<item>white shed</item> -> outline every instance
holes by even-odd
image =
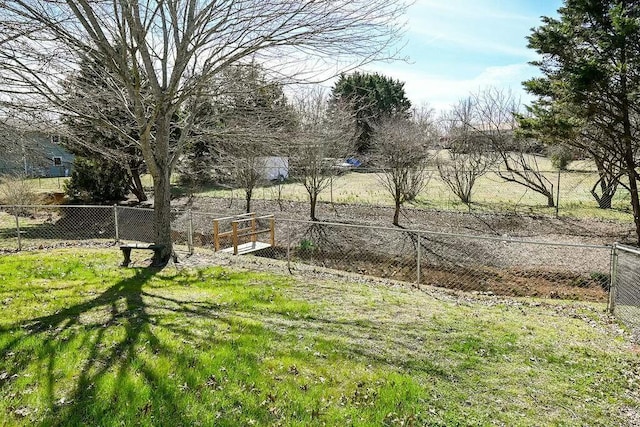
[[[264,172],[263,176],[265,179],[270,181],[288,179],[288,158],[284,157],[265,157],[262,158],[264,166]]]

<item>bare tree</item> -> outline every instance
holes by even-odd
[[[295,107],[299,122],[294,142],[291,146],[292,167],[294,176],[301,180],[309,196],[310,208],[310,217],[311,221],[317,221],[316,210],[319,195],[330,185],[334,176],[341,172],[339,165],[345,158],[352,154],[354,141],[357,136],[352,113],[350,109],[344,107],[337,103],[330,105],[327,95],[320,89],[314,89],[301,92],[295,100]]]
[[[238,185],[245,190],[245,209],[247,213],[251,212],[251,204],[253,191],[260,182],[264,180],[264,173],[265,163],[264,158],[257,155],[252,155],[247,157],[234,159],[235,167],[235,171],[234,176]]]
[[[412,106],[410,113],[410,117],[412,121],[417,127],[419,132],[421,132],[427,139],[432,140],[439,138],[440,134],[435,118],[435,109],[430,106],[427,102],[424,102],[417,106]]]
[[[438,172],[441,179],[462,202],[470,207],[473,188],[477,179],[485,174],[489,170],[490,162],[486,162],[486,156],[480,152],[469,152],[465,153],[455,152],[450,152],[450,160],[438,159],[437,164]]]
[[[615,126],[608,126],[606,120],[599,117],[588,120],[581,118],[582,106],[577,106],[564,103],[550,104],[534,102],[532,106],[527,106],[527,114],[518,115],[519,128],[518,132],[525,137],[537,139],[552,148],[560,146],[565,146],[578,151],[587,155],[594,161],[598,172],[598,178],[591,189],[591,193],[601,209],[611,208],[613,199],[619,185],[629,190],[631,189],[620,180],[627,174],[625,164],[624,153],[620,149]]]
[[[165,246],[158,262],[168,260],[172,250],[170,227],[170,176],[194,124],[194,115],[183,114],[182,108],[187,101],[196,102],[205,96],[208,82],[228,66],[251,56],[286,76],[323,79],[336,72],[370,61],[394,56],[393,47],[399,33],[398,17],[405,11],[405,5],[399,0],[250,0],[194,1],[178,0],[139,2],[87,1],[52,2],[41,0],[18,0],[0,2],[0,77],[5,95],[24,108],[50,107],[53,112],[77,113],[101,126],[110,126],[117,133],[118,127],[100,115],[100,109],[80,109],[66,102],[62,95],[60,80],[74,71],[83,57],[105,64],[113,81],[108,83],[121,91],[114,90],[114,101],[123,103],[135,119],[139,137],[131,143],[138,144],[154,182],[154,241]],[[178,127],[180,131],[178,138],[171,138]]]
[[[393,220],[394,225],[399,226],[399,216],[401,207],[405,202],[414,200],[426,184],[428,176],[426,169],[426,161],[429,155],[428,148],[430,141],[424,127],[420,127],[414,122],[402,117],[390,117],[383,121],[375,128],[374,139],[375,152],[374,157],[375,163],[380,166],[382,171],[378,176],[379,181],[393,198],[395,208]]]
[[[610,209],[612,206],[612,200],[620,185],[629,191],[629,187],[620,181],[626,174],[623,157],[618,154],[614,143],[611,143],[611,138],[607,137],[600,128],[584,123],[580,126],[577,126],[564,133],[564,141],[569,146],[575,149],[578,149],[587,154],[594,161],[598,174],[598,178],[590,190],[600,209]]]
[[[519,184],[528,188],[544,196],[548,207],[554,207],[554,195],[552,182],[544,176],[538,165],[536,157],[533,153],[536,142],[530,139],[518,138],[516,134],[517,124],[517,113],[521,110],[519,101],[510,90],[504,90],[493,87],[488,87],[470,96],[472,113],[468,124],[477,133],[478,137],[484,138],[501,160],[502,168],[498,173],[503,180]]]
[[[571,135],[563,141],[571,147],[576,148],[587,154],[594,161],[598,174],[598,178],[592,187],[590,192],[598,204],[599,208],[604,209],[610,209],[612,206],[612,200],[620,186],[630,191],[629,186],[620,180],[626,176],[626,172],[624,158],[619,152],[619,147],[616,147],[617,140],[613,139],[604,133],[601,128],[583,122],[581,126],[577,126],[564,135]]]
[[[445,137],[448,142],[448,159],[438,158],[437,165],[439,175],[443,181],[462,202],[470,206],[473,188],[477,180],[495,166],[497,158],[484,137],[476,131],[476,127],[472,125],[475,106],[473,99],[467,98],[458,102],[451,111],[445,114],[442,120]]]
[[[232,168],[232,174],[236,185],[244,189],[247,213],[251,211],[251,202],[254,188],[259,184],[267,181],[267,157],[276,156],[280,157],[285,150],[287,138],[293,131],[295,121],[293,112],[284,93],[282,84],[267,77],[264,68],[254,62],[227,68],[223,73],[222,89],[223,93],[216,101],[224,112],[221,116],[222,124],[215,127],[225,132],[232,132],[232,135],[220,135],[218,139],[226,140],[221,149],[224,158],[228,158]]]

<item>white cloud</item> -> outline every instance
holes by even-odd
[[[451,30],[445,31],[432,28],[422,28],[412,29],[410,35],[415,41],[420,40],[421,45],[431,45],[437,42],[443,43],[445,42],[470,51],[481,52],[488,54],[499,54],[515,56],[527,59],[532,59],[535,55],[533,51],[526,48],[526,39],[522,37],[514,42],[508,37],[506,32],[503,32],[505,36],[498,39],[484,37],[475,33]]]
[[[530,28],[539,25],[539,15],[552,15],[562,0],[553,0],[532,4],[521,2],[506,2],[502,0],[418,0],[409,10],[406,38],[407,46],[403,53],[411,56],[411,63],[404,62],[371,64],[360,69],[367,72],[377,72],[405,82],[405,92],[415,106],[426,102],[438,110],[448,109],[453,104],[473,92],[488,86],[512,90],[525,104],[532,99],[522,88],[522,82],[539,74],[538,70],[526,62],[538,57],[534,51],[526,48],[526,36],[530,34]],[[335,81],[335,77],[322,84],[329,89]],[[321,77],[329,78],[332,73],[325,73]]]
[[[466,79],[457,79],[446,76],[422,73],[418,70],[412,70],[405,67],[395,67],[391,65],[376,67],[376,71],[399,80],[405,82],[405,92],[414,105],[419,105],[426,102],[437,110],[447,109],[458,100],[467,96],[472,92],[490,86],[505,89],[510,89],[525,102],[530,101],[530,96],[523,91],[521,82],[538,74],[535,67],[525,64],[512,64],[504,66],[494,66],[484,69],[481,73]]]
[[[411,63],[374,64],[364,69],[370,72],[378,72],[405,82],[405,91],[413,104],[430,103],[435,109],[446,109],[470,93],[488,86],[511,90],[525,103],[532,99],[522,88],[522,82],[539,74],[537,68],[526,63],[538,57],[535,51],[527,48],[526,36],[530,34],[530,28],[540,24],[540,14],[553,14],[557,5],[552,0],[547,3],[531,4],[520,2],[506,2],[502,0],[417,0],[409,12],[407,53],[411,55]]]

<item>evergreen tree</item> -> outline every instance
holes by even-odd
[[[372,148],[372,140],[376,125],[384,119],[397,116],[408,117],[411,104],[406,97],[404,89],[404,83],[377,73],[372,74],[356,72],[349,75],[341,75],[332,90],[332,103],[345,103],[354,111],[357,136],[355,150],[361,154],[370,152]]]
[[[524,121],[524,125],[566,136],[577,130],[584,129],[597,136],[591,141],[602,152],[606,152],[611,164],[620,163],[627,177],[637,235],[640,244],[640,200],[638,196],[638,158],[637,153],[640,146],[640,130],[637,119],[640,115],[640,3],[631,1],[609,0],[567,0],[559,10],[558,18],[543,17],[543,26],[535,29],[529,39],[529,46],[542,55],[542,60],[533,63],[540,67],[543,76],[525,82],[526,90],[539,97],[530,110],[535,118]],[[566,142],[570,144],[573,139],[569,138]]]
[[[197,117],[197,125],[190,136],[190,142],[178,167],[183,184],[198,186],[227,181],[244,189],[249,211],[253,189],[264,176],[264,165],[260,158],[267,156],[281,156],[286,154],[283,137],[293,128],[295,119],[280,83],[270,80],[261,66],[253,62],[228,67],[211,84],[209,96],[205,102],[190,106],[190,113]]]
[[[129,177],[124,169],[119,164],[103,159],[88,158],[77,156],[74,161],[74,168],[70,179],[65,185],[65,191],[71,198],[89,202],[111,202],[123,199],[128,192],[127,185]]]
[[[139,134],[128,97],[116,78],[106,71],[104,65],[85,58],[80,64],[78,72],[67,79],[64,84],[68,103],[76,107],[76,114],[64,115],[63,120],[67,127],[70,137],[66,141],[67,148],[77,156],[86,158],[89,164],[109,163],[106,168],[120,176],[126,176],[126,180],[117,180],[123,187],[119,192],[108,191],[110,195],[123,194],[122,198],[130,191],[141,201],[147,200],[142,184],[141,175],[145,170],[142,154],[136,143],[139,139]],[[80,190],[82,185],[86,185],[85,190],[96,189],[101,185],[91,180],[100,178],[100,173],[92,173],[88,168],[79,168],[74,185],[75,190]],[[100,119],[96,120],[95,110],[100,112]],[[105,198],[100,195],[96,195],[96,200]],[[87,176],[79,177],[84,172]]]

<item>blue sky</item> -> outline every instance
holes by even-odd
[[[438,110],[445,109],[471,92],[490,85],[510,89],[526,103],[530,98],[522,89],[521,82],[538,74],[536,67],[530,66],[528,62],[537,58],[536,52],[527,48],[526,36],[530,34],[530,28],[541,25],[540,16],[557,16],[556,11],[562,4],[562,0],[418,0],[409,8],[408,23],[403,54],[409,57],[409,62],[378,63],[367,66],[365,71],[376,71],[405,82],[405,91],[415,106],[426,102]]]

